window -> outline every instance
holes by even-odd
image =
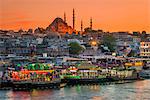
[[[148,48],[146,51],[149,52]]]

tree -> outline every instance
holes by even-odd
[[[114,52],[115,50],[116,45],[116,41],[115,37],[112,36],[112,35],[106,34],[108,35],[104,35],[102,44],[105,46],[107,46],[110,51],[110,52]]]
[[[28,29],[28,33],[33,33],[33,29]]]
[[[139,55],[135,52],[137,51],[131,50],[129,54],[126,56],[131,57],[135,57]]]
[[[147,37],[146,31],[142,31],[141,38],[142,42],[143,40],[144,42]]]
[[[81,53],[81,51],[85,50],[84,49],[79,43],[75,42],[71,42],[70,44],[69,42],[69,53],[75,55],[77,55]]]

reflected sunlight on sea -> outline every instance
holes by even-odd
[[[0,100],[150,100],[150,95],[149,97],[150,91],[150,80],[143,80],[141,81],[137,81],[137,82],[121,84],[105,85],[84,85],[68,86],[64,87],[66,88],[57,89],[39,90],[26,91],[22,91],[0,90]]]

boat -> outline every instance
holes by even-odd
[[[138,72],[134,69],[128,69],[118,68],[114,69],[110,68],[112,69],[105,68],[105,69],[87,62],[82,62],[84,63],[79,64],[76,66],[68,68],[68,72],[65,72],[67,73],[63,75],[63,81],[65,81],[69,84],[88,83],[86,84],[91,83],[95,83],[112,82],[122,80],[133,80],[138,79],[138,74],[137,74]]]
[[[11,86],[13,90],[19,90],[17,89],[22,90],[20,89],[27,90],[41,88],[60,88],[61,82],[61,78],[60,80],[59,73],[54,69],[52,68],[54,67],[49,64],[37,63],[31,63],[33,64],[23,65],[19,64],[15,65],[15,68],[11,70],[9,70],[7,71],[7,75],[9,78],[7,79],[11,81]],[[8,82],[7,80],[6,84]]]

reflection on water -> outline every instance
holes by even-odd
[[[67,87],[56,90],[52,89],[46,90],[42,90],[24,91],[5,91],[0,90],[0,99],[3,100],[150,100],[150,95],[149,97],[150,91],[150,80],[146,80],[142,81],[138,81],[133,83],[120,84],[106,85],[85,85],[67,86]]]

